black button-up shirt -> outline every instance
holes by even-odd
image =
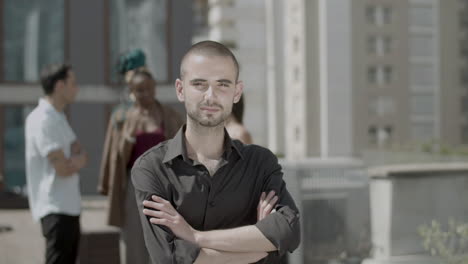
[[[198,256],[200,248],[196,245],[178,238],[167,227],[151,224],[148,217],[142,213],[143,208],[142,200],[151,200],[151,195],[156,195],[168,200],[193,228],[203,231],[233,228],[248,225],[254,225],[279,249],[258,263],[278,263],[280,258],[287,251],[291,252],[298,247],[300,240],[299,212],[284,183],[282,170],[275,155],[267,149],[256,145],[245,145],[237,140],[231,140],[227,133],[224,142],[224,151],[219,169],[211,177],[205,166],[192,160],[188,156],[185,144],[185,125],[179,131],[173,139],[164,142],[154,147],[141,156],[136,162],[132,170],[132,179],[135,189],[136,199],[141,218],[146,245],[153,263],[163,264],[174,263],[193,263]],[[274,190],[279,199],[275,207],[276,211],[257,223],[257,208],[262,192],[267,192]]]

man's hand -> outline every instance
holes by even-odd
[[[195,236],[198,231],[192,228],[178,212],[174,208],[171,203],[164,199],[154,195],[152,197],[152,201],[143,201],[143,205],[149,209],[144,209],[143,212],[146,215],[151,217],[150,220],[151,223],[166,226],[178,237],[182,239],[196,244]]]
[[[83,149],[81,145],[78,141],[76,141],[71,144],[71,152],[72,154],[70,160],[71,163],[75,168],[80,169],[84,167],[87,163],[88,159],[87,154]]]
[[[270,214],[270,213],[275,212],[274,207],[277,201],[278,201],[278,197],[276,196],[274,191],[272,189],[267,196],[265,192],[262,192],[260,200],[257,209],[257,222],[260,221]]]

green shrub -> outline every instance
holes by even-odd
[[[449,221],[447,229],[445,231],[439,222],[433,220],[430,225],[422,225],[419,229],[419,233],[423,239],[423,247],[430,252],[432,256],[437,256],[442,259],[444,264],[468,264],[468,223],[462,223],[451,220]]]

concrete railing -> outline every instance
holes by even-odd
[[[307,159],[298,161],[281,161],[284,173],[284,179],[290,192],[301,211],[301,226],[302,234],[301,245],[294,253],[289,256],[289,264],[316,263],[333,263],[345,252],[349,253],[358,247],[360,243],[370,245],[370,225],[369,206],[368,177],[361,161],[353,159]]]
[[[432,164],[411,164],[376,167],[368,170],[371,180],[370,185],[373,258],[365,260],[364,264],[394,264],[439,263],[439,261],[427,255],[422,245],[422,239],[417,230],[421,225],[430,223],[433,219],[445,224],[451,219],[468,222],[468,163],[434,163]]]

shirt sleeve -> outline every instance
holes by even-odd
[[[154,170],[155,164],[150,164],[151,162],[155,163],[156,159],[147,159],[146,156],[142,156],[137,161],[132,169],[132,181],[134,185],[137,205],[139,211],[146,247],[153,263],[182,264],[192,264],[197,258],[201,248],[190,242],[177,238],[168,227],[152,224],[147,216],[143,214],[143,206],[142,202],[145,200],[151,200],[151,195],[157,195],[169,201],[167,192],[158,177],[158,171]]]
[[[46,120],[41,122],[38,128],[35,132],[35,137],[36,146],[39,152],[42,157],[47,157],[48,154],[54,150],[63,149],[64,146],[60,145],[61,139],[61,135],[57,132],[57,128],[58,124],[50,120]]]
[[[262,192],[267,192],[274,190],[279,199],[275,207],[276,212],[269,215],[262,220],[256,223],[256,226],[271,243],[277,247],[279,256],[283,256],[287,251],[292,252],[299,246],[300,240],[300,217],[298,208],[297,208],[293,199],[286,188],[286,185],[283,179],[282,169],[273,153],[272,154],[269,150],[264,163],[266,167]]]

